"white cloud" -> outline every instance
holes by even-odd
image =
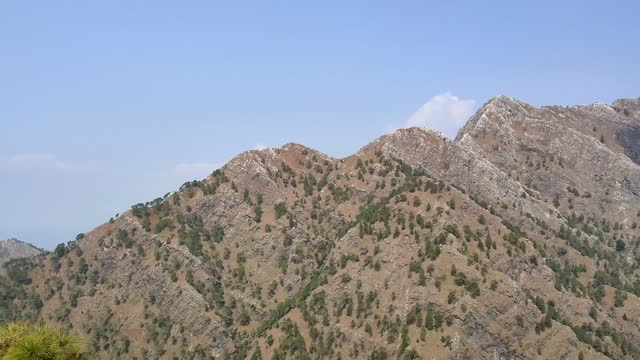
[[[208,176],[215,170],[221,167],[225,163],[180,163],[175,166],[174,170],[176,175],[186,180],[200,179],[204,178]]]
[[[58,158],[56,155],[48,153],[25,153],[23,154],[17,154],[5,159],[0,159],[0,168],[11,169],[71,169],[73,165]]]
[[[466,122],[476,109],[476,101],[473,99],[462,99],[448,92],[434,96],[430,99],[406,121],[405,126],[410,127],[416,126],[439,130],[451,139],[455,137],[458,131]]]
[[[254,146],[254,150],[266,150],[264,149],[270,148],[266,145],[261,143],[259,143]]]

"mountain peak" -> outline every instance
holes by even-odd
[[[501,94],[496,96],[495,96],[487,101],[484,105],[501,106],[517,105],[520,106],[528,106],[530,107],[531,105],[523,101],[511,96]]]
[[[0,267],[11,259],[29,257],[34,256],[40,254],[44,252],[44,250],[36,247],[29,243],[21,241],[15,238],[11,238],[6,240],[0,240]]]
[[[355,155],[360,155],[371,152],[379,151],[386,147],[390,147],[419,146],[425,142],[437,144],[438,143],[445,143],[449,141],[443,133],[437,130],[421,127],[411,127],[407,128],[400,128],[376,138],[375,140],[361,148]]]
[[[640,97],[633,99],[632,98],[626,99],[618,99],[613,102],[611,106],[613,109],[625,116],[632,118],[636,120],[640,123]]]
[[[459,131],[455,139],[457,141],[461,140],[465,134],[471,133],[475,129],[483,127],[485,122],[490,121],[504,123],[508,124],[513,117],[527,116],[539,109],[527,103],[510,96],[503,95],[499,95],[490,99],[484,103]]]

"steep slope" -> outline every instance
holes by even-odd
[[[0,269],[2,269],[4,264],[11,260],[17,258],[24,258],[34,256],[40,254],[44,251],[30,244],[20,241],[16,239],[12,238],[7,240],[0,240]]]
[[[579,358],[640,358],[640,286],[638,237],[640,168],[635,159],[638,100],[620,100],[611,105],[537,108],[503,95],[487,102],[470,120],[453,142],[434,132],[417,128],[403,129],[375,140],[350,157],[338,160],[298,144],[242,153],[204,180],[185,183],[178,191],[133,208],[41,259],[10,262],[7,278],[1,278],[2,318],[48,319],[67,323],[90,339],[89,346],[100,358],[421,358]]]
[[[626,117],[628,117],[631,123],[630,125],[616,131],[615,137],[617,141],[624,149],[626,154],[636,163],[640,163],[640,98],[635,99],[621,99],[617,100],[612,104],[612,108],[619,113]]]
[[[586,216],[603,217],[629,225],[636,219],[640,204],[640,169],[632,156],[640,145],[629,138],[637,125],[633,120],[618,113],[611,107],[600,104],[565,108],[559,107],[545,107],[537,109],[507,97],[498,97],[487,103],[468,123],[458,136],[457,142],[462,146],[479,150],[482,156],[528,188],[540,193],[544,200],[550,201],[556,198],[563,205],[571,206],[576,211]]]

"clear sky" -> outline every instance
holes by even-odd
[[[256,1],[0,1],[0,238],[16,237],[49,249],[97,226],[137,202],[149,200],[179,187],[184,181],[199,178],[243,150],[264,146],[278,146],[293,140],[337,157],[346,156],[388,130],[409,125],[435,126],[451,136],[476,108],[496,94],[507,94],[536,105],[610,102],[619,97],[640,97],[640,7],[637,2],[553,1],[414,1]]]

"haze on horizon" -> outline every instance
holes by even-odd
[[[295,141],[337,157],[347,156],[376,137],[395,128],[417,125],[437,128],[451,137],[483,102],[498,94],[510,95],[537,106],[584,104],[640,96],[637,85],[640,81],[637,16],[639,4],[624,0],[604,7],[597,1],[539,2],[527,4],[493,1],[450,5],[438,3],[326,2],[319,4],[245,2],[229,4],[195,1],[188,6],[167,2],[42,2],[37,5],[11,1],[0,4],[0,42],[4,51],[0,59],[0,191],[0,239],[14,237],[48,249],[88,231],[138,202],[143,202],[177,189],[185,180],[200,179],[243,150]]]

